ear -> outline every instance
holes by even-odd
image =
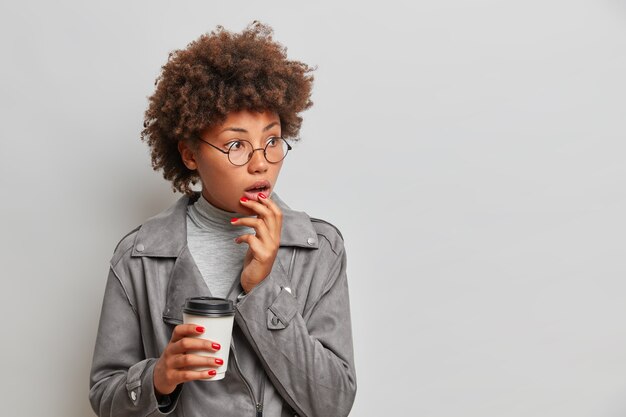
[[[181,139],[178,143],[178,149],[181,156],[183,162],[186,167],[191,170],[197,170],[197,165],[194,152],[186,142]]]

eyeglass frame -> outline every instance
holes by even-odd
[[[249,143],[252,148],[252,150],[249,154],[248,160],[243,164],[239,165],[234,163],[230,158],[230,147],[228,151],[225,151],[214,145],[206,141],[200,137],[195,137],[199,140],[221,152],[226,155],[230,163],[236,166],[244,166],[250,162],[255,151],[259,150],[263,150],[263,156],[267,162],[273,164],[281,162],[292,148],[292,147],[286,139],[281,136],[272,136],[267,140],[272,139],[280,139],[284,141],[287,145],[287,150],[283,158],[276,162],[272,162],[268,160],[266,150],[269,143],[266,143],[265,147],[261,148],[254,148],[252,143],[250,141],[243,139],[235,139],[230,142],[245,142]]]

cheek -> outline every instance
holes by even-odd
[[[275,165],[273,170],[272,172],[274,176],[275,179],[277,179],[279,175],[280,171],[282,167],[283,161],[279,162],[281,163]]]
[[[208,158],[205,156],[198,159],[198,171],[203,183],[207,184],[218,184],[224,181],[224,179],[228,178],[228,173],[226,169],[223,165],[223,161],[217,160],[214,158]]]
[[[243,189],[247,184],[246,179],[241,177],[241,175],[235,170],[225,167],[213,166],[211,167],[206,167],[201,174],[202,184],[206,187],[210,189],[212,194],[217,197],[223,202],[228,202],[228,204],[236,204],[241,196],[243,196]]]

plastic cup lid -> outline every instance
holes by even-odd
[[[234,306],[232,300],[214,297],[192,297],[186,299],[185,305],[182,311],[188,314],[205,315],[234,315]]]

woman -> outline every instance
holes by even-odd
[[[142,137],[151,147],[152,163],[184,196],[168,209],[143,223],[120,241],[111,259],[90,378],[90,402],[98,416],[144,416],[166,414],[184,416],[345,416],[350,413],[356,390],[346,270],[346,256],[341,235],[333,225],[287,207],[274,190],[282,164],[291,147],[285,138],[296,138],[301,125],[300,112],[311,107],[312,69],[303,63],[287,60],[285,48],[272,40],[272,29],[255,21],[238,35],[219,28],[171,54],[158,80],[146,114]],[[205,330],[193,324],[182,324],[182,307],[187,297],[216,296],[231,299],[235,304],[235,322],[226,378],[207,383],[221,362],[210,354],[229,347],[195,337]],[[190,353],[199,350],[208,352],[208,357]],[[197,366],[209,367],[209,371],[193,371]],[[200,181],[201,193],[190,187]]]

